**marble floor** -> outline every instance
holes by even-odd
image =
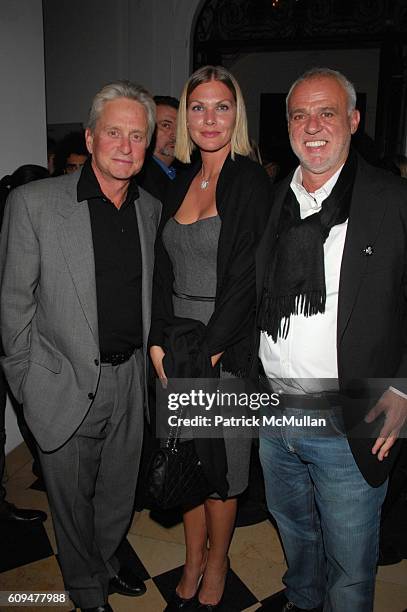
[[[282,587],[281,579],[285,569],[284,557],[276,531],[268,520],[255,525],[236,529],[230,551],[231,571],[228,576],[224,612],[251,611],[258,609],[260,602]],[[135,516],[128,535],[128,541],[133,550],[134,559],[146,581],[147,593],[141,598],[127,598],[116,594],[109,597],[109,601],[115,612],[160,612],[165,606],[165,598],[176,583],[184,557],[183,531],[181,525],[166,529],[152,520],[146,511]],[[56,547],[50,514],[44,525],[45,530],[39,524],[37,532],[28,538],[29,543],[21,555],[14,550],[12,536],[6,539],[9,552],[6,556],[0,540],[0,591],[12,590],[41,592],[48,591],[63,591],[63,585],[56,556]],[[7,456],[7,470],[8,480],[6,484],[8,500],[19,506],[37,508],[48,511],[46,494],[32,487],[35,479],[31,471],[31,456],[23,444]],[[379,568],[377,576],[374,612],[404,612],[407,608],[407,559],[398,564]],[[0,612],[11,612],[18,607],[0,606]],[[31,606],[23,609],[43,612],[45,607]],[[61,610],[69,608],[47,606],[46,610]]]

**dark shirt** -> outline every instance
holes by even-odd
[[[142,188],[164,204],[165,203],[167,191],[169,187],[173,182],[153,158],[152,156],[147,156],[141,171],[137,176],[137,183]]]
[[[130,181],[126,199],[119,209],[103,194],[89,161],[84,164],[78,183],[77,191],[78,203],[87,199],[89,209],[92,233],[94,253],[100,353],[124,352],[142,345],[142,312],[141,305],[142,283],[142,266],[140,240],[134,202],[139,196],[138,188],[133,176]]]

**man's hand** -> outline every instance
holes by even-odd
[[[390,390],[386,390],[379,400],[366,416],[365,421],[370,424],[382,413],[385,417],[385,422],[372,449],[372,453],[376,455],[379,461],[383,461],[383,459],[387,458],[390,450],[396,441],[407,418],[407,399]]]

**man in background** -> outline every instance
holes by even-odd
[[[148,153],[142,170],[138,176],[138,184],[151,194],[162,202],[165,202],[165,195],[168,187],[175,178],[180,165],[175,161],[175,150],[176,132],[177,114],[179,102],[176,98],[168,96],[155,96],[154,100],[156,104],[156,126],[155,135]]]
[[[59,176],[63,174],[70,174],[82,168],[89,156],[85,140],[85,135],[83,131],[79,131],[75,132],[70,132],[57,144],[54,159],[54,171],[53,176]]]

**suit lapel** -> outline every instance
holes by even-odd
[[[59,201],[56,205],[57,211],[63,217],[58,229],[58,236],[61,248],[72,278],[83,312],[97,344],[98,344],[98,327],[95,271],[93,243],[89,212],[86,202],[77,203],[76,190],[77,180],[71,190],[67,192],[67,198]]]
[[[386,208],[386,203],[380,197],[381,186],[376,185],[374,169],[369,166],[358,156],[358,167],[353,190],[350,213],[341,266],[338,305],[337,336],[339,346],[351,316],[367,266],[369,257],[364,251],[371,246],[374,253],[374,248]]]
[[[146,348],[151,320],[152,281],[154,258],[154,247],[156,232],[156,224],[155,215],[150,203],[144,199],[142,193],[135,203],[135,207],[137,219],[141,249],[142,263],[142,311],[143,333],[143,344]]]

